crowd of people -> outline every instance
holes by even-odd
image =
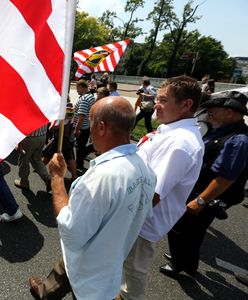
[[[15,186],[24,189],[29,189],[29,162],[44,182],[47,193],[52,189],[54,213],[57,221],[62,247],[62,258],[55,264],[50,273],[44,281],[35,276],[29,278],[30,290],[35,299],[62,299],[67,293],[72,292],[74,299],[101,299],[144,300],[147,277],[153,260],[156,244],[167,235],[170,253],[163,254],[168,262],[160,267],[160,272],[175,279],[181,271],[194,278],[198,268],[201,246],[207,229],[215,218],[227,219],[226,209],[243,201],[245,184],[248,178],[248,127],[244,121],[244,116],[248,114],[247,106],[248,98],[238,91],[224,92],[217,95],[204,94],[196,79],[186,76],[180,76],[167,79],[158,90],[153,87],[148,77],[144,77],[141,85],[137,92],[138,98],[134,107],[117,92],[117,84],[108,80],[108,74],[103,75],[101,87],[97,87],[97,82],[93,73],[89,82],[80,79],[76,84],[79,99],[74,108],[68,100],[65,122],[65,132],[62,153],[55,153],[58,140],[58,133],[56,127],[50,126],[54,132],[52,147],[45,146],[47,126],[38,129],[25,138],[18,146],[19,156],[19,179],[15,180]],[[1,221],[8,222],[22,218],[22,213],[5,181],[2,173],[0,173],[1,202],[4,212],[1,216]],[[130,135],[137,122],[144,118],[148,134],[141,139],[137,145],[130,142]],[[90,161],[90,167],[81,177],[77,175],[84,172],[84,158],[91,152],[97,153],[96,157]],[[67,167],[72,174],[70,192],[65,189],[64,179]],[[208,124],[207,130],[201,131],[198,121],[200,115],[204,115],[203,121]],[[151,118],[154,112],[159,125],[154,132],[151,123]],[[76,157],[73,149],[76,140]],[[134,114],[138,106],[140,111]]]

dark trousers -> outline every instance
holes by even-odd
[[[42,283],[39,287],[38,290],[39,295],[41,300],[58,300],[62,299],[71,291],[73,295],[73,299],[76,299],[73,293],[66,273],[64,263],[62,259],[61,260],[57,262],[52,270],[45,280]]]
[[[72,294],[73,300],[77,300],[73,292],[68,278],[66,273],[63,259],[60,259],[54,266],[54,267],[50,273],[47,277],[38,288],[38,291],[40,299],[45,300],[60,300],[64,298],[67,294],[71,292]]]
[[[83,168],[83,165],[84,155],[86,151],[86,147],[89,137],[90,131],[89,127],[88,129],[81,130],[79,137],[76,138],[77,145],[76,152],[76,159],[77,167],[82,168]]]
[[[95,151],[94,147],[92,143],[91,143],[87,145],[85,149],[85,151],[83,155],[83,159],[84,159],[90,154],[94,152],[95,152]]]
[[[4,177],[2,170],[0,168],[0,203],[5,213],[9,214],[10,216],[14,215],[17,211],[18,207],[19,207],[14,197],[5,180]]]
[[[154,110],[153,110],[149,112],[143,111],[145,110],[139,110],[141,111],[137,114],[135,123],[134,128],[138,122],[142,119],[144,118],[145,123],[145,127],[146,127],[148,133],[152,132],[153,130],[151,122],[152,117]]]
[[[168,238],[170,253],[172,257],[172,266],[179,272],[184,270],[185,272],[192,273],[196,272],[198,268],[200,252],[200,248],[207,230],[215,217],[214,209],[206,205],[202,210],[197,216],[191,214],[187,212],[181,217],[168,234]]]

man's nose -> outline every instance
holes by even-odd
[[[155,100],[155,103],[154,108],[156,109],[160,107],[160,104],[158,100]]]

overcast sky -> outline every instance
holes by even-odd
[[[190,30],[197,29],[202,35],[211,36],[221,42],[224,47],[224,50],[231,56],[244,56],[248,57],[248,43],[247,39],[248,23],[248,0],[200,0],[198,1],[194,1],[194,5],[201,4],[197,11],[197,15],[203,17],[187,29]],[[117,13],[118,17],[125,21],[127,17],[124,12],[125,0],[107,0],[101,1],[79,0],[79,8],[92,16],[98,17],[102,15],[102,13],[108,9]],[[140,8],[137,11],[137,15],[141,18],[146,18],[147,13],[151,11],[155,1],[151,0],[146,0],[144,9]],[[179,18],[182,13],[183,6],[188,1],[184,0],[174,0],[174,8]],[[147,33],[152,26],[147,22],[139,23]],[[121,21],[117,19],[115,23],[117,25],[122,25]],[[142,41],[142,36],[136,40],[137,41]],[[96,5],[98,1],[100,5]]]

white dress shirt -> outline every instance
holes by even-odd
[[[148,162],[157,175],[156,193],[160,195],[160,201],[153,209],[153,217],[146,220],[141,231],[140,236],[152,242],[157,242],[169,231],[184,213],[186,209],[186,201],[198,177],[201,168],[204,151],[204,145],[198,127],[196,118],[185,119],[168,124],[164,124],[159,126],[156,134],[150,134],[150,138],[140,146],[138,153],[146,162]]]

